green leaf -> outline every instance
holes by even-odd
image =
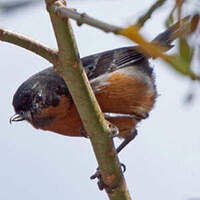
[[[175,6],[170,13],[170,14],[165,23],[165,25],[167,28],[173,24],[174,22],[174,18]]]
[[[183,38],[182,37],[179,41],[179,48],[180,56],[186,63],[190,64],[193,56],[194,49],[192,47],[191,48],[187,42],[187,40]]]
[[[184,75],[189,76],[191,75],[190,63],[187,62],[183,59],[179,55],[175,54],[176,55],[168,56],[168,62],[175,70]]]

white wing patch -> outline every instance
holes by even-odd
[[[138,80],[139,81],[143,82],[149,86],[149,90],[153,92],[155,91],[155,86],[154,88],[153,80],[147,75],[133,66],[129,66],[122,68],[111,73],[107,73],[100,76],[91,80],[90,79],[90,83],[95,93],[101,90],[107,88],[105,87],[109,86],[110,82],[108,81],[109,77],[116,73],[126,74],[127,76],[131,76]]]
[[[111,73],[106,73],[108,74],[104,74],[98,77],[91,80],[90,83],[94,92],[97,92],[101,90],[106,88],[110,83],[108,80],[108,79],[111,75]]]

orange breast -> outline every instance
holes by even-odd
[[[128,114],[140,114],[144,109],[148,112],[151,110],[155,101],[155,91],[150,90],[148,84],[144,82],[138,80],[132,76],[128,76],[125,74],[115,72],[107,80],[108,84],[100,90],[95,93],[96,97],[103,112],[119,113]],[[43,110],[40,117],[51,116],[56,116],[55,120],[50,124],[48,126],[40,127],[44,130],[48,130],[65,135],[72,136],[81,136],[80,132],[80,128],[82,125],[79,115],[76,108],[74,104],[72,103],[63,95],[60,100],[60,104],[56,107],[51,106]],[[133,119],[125,118],[110,119],[109,121],[118,127],[121,135],[123,138],[123,135],[128,133],[131,129],[135,127],[137,122]]]
[[[39,129],[47,130],[61,134],[71,136],[81,136],[80,132],[80,128],[82,125],[82,123],[76,108],[74,104],[70,102],[71,101],[65,97],[67,96],[63,95],[62,95],[60,99],[60,101],[59,105],[55,107],[51,106],[50,106],[47,108],[43,109],[39,116],[39,118],[44,118],[48,116],[55,116],[55,118],[52,122],[47,125],[41,126],[35,128],[41,128]]]

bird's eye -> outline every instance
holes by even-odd
[[[35,101],[38,102],[42,101],[42,94],[40,92],[36,94],[38,95],[35,96]]]
[[[34,103],[32,106],[33,110],[36,112],[37,112],[39,107],[38,103]]]
[[[23,116],[25,112],[24,111],[20,111],[19,114],[19,115]]]

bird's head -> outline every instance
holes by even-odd
[[[13,104],[16,114],[10,118],[10,122],[16,122],[26,120],[31,123],[35,128],[40,127],[52,122],[56,116],[47,115],[41,117],[41,113],[45,108],[52,107],[56,107],[59,103],[61,95],[69,92],[63,79],[54,72],[53,68],[48,68],[34,75],[24,82],[18,89],[14,95],[13,100]]]

